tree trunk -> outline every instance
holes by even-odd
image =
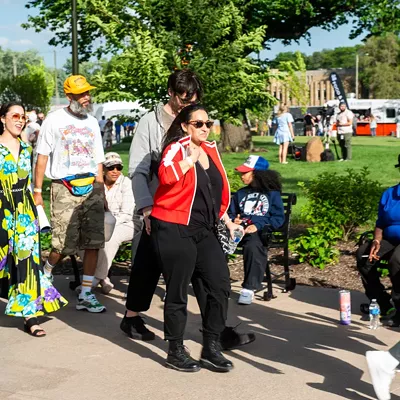
[[[251,151],[253,150],[253,144],[250,130],[247,124],[245,122],[240,126],[236,126],[232,124],[221,121],[221,141],[219,145],[219,150],[222,152],[227,151],[238,152],[242,152],[246,150]]]

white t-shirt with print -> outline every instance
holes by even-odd
[[[104,162],[104,153],[99,125],[97,121],[94,117],[89,115],[83,119],[78,118],[69,113],[65,107],[49,114],[43,123],[40,131],[36,150],[38,154],[49,156],[45,174],[50,179],[60,179],[72,175],[90,173],[97,175],[98,171],[98,164]]]
[[[339,124],[347,124],[354,119],[354,115],[352,111],[348,109],[343,110],[345,111],[340,111],[337,115],[336,119]],[[343,134],[352,133],[353,131],[353,127],[351,122],[349,126],[338,126],[337,130],[339,134]]]

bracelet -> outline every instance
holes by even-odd
[[[374,240],[371,242],[377,242],[375,243],[380,244],[380,240],[376,239],[372,239]]]
[[[185,160],[188,162],[189,166],[189,168],[192,168],[194,165],[194,161],[189,157],[188,156]]]
[[[42,193],[42,189],[40,188],[34,188],[33,191],[35,193]]]

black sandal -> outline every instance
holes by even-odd
[[[37,337],[44,337],[46,336],[46,332],[42,329],[37,329],[32,332],[31,329],[33,326],[38,325],[39,325],[37,318],[36,317],[34,318],[30,318],[24,321],[24,331],[32,336]],[[45,334],[39,334],[43,332]]]

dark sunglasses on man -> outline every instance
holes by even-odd
[[[122,165],[114,165],[106,167],[105,167],[108,172],[109,170],[109,172],[114,170],[115,169],[119,170],[117,171],[122,171],[123,167]]]
[[[199,104],[199,100],[195,99],[197,100],[191,101],[192,97],[193,99],[193,94],[191,97],[190,95],[185,97],[181,97],[179,94],[175,93],[175,96],[180,100],[181,104],[186,105],[194,105]]]

